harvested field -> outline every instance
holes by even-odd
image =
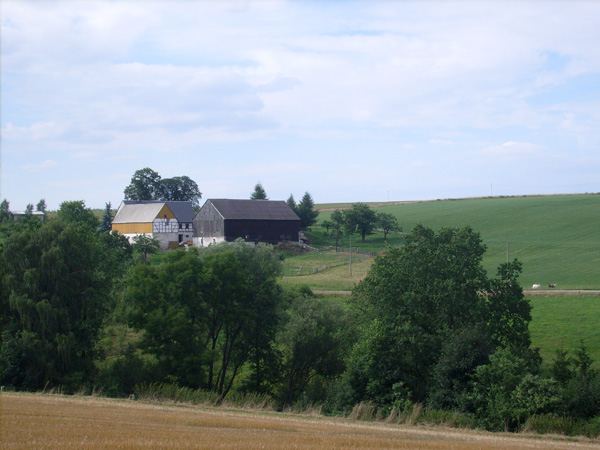
[[[460,450],[491,449],[600,449],[600,440],[501,434],[440,428],[398,426],[319,417],[313,418],[271,413],[261,413],[144,403],[100,398],[8,393],[1,396],[1,443],[3,449],[249,449],[452,449]]]

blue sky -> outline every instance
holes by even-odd
[[[149,166],[164,177],[187,175],[198,183],[204,198],[247,198],[259,180],[271,199],[299,198],[308,190],[317,203],[452,198],[476,196],[600,192],[600,1],[417,2],[397,1],[327,2],[93,1],[37,2],[2,0],[1,4],[1,194],[16,211],[44,197],[51,210],[66,200],[85,200],[88,206],[102,208],[107,201],[117,205],[135,170]]]

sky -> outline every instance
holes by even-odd
[[[298,201],[307,190],[316,203],[421,200],[486,196],[600,192],[600,2],[596,1],[274,1],[51,1],[1,0],[0,5],[1,32],[0,149],[0,198],[7,198],[13,211],[45,199],[49,209],[57,209],[64,200],[84,200],[90,208],[103,208],[108,201],[116,208],[135,171],[149,166],[164,178],[186,175],[196,181],[205,198],[248,198],[259,181],[271,200],[286,200],[292,193]]]

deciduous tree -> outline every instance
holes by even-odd
[[[47,207],[45,200],[46,199],[42,199],[37,203],[36,207],[36,211],[45,212]]]
[[[388,241],[387,240],[387,233],[401,231],[402,229],[399,224],[397,218],[391,214],[387,213],[380,212],[376,214],[377,224],[384,232],[384,240]]]
[[[96,232],[99,225],[98,220],[90,208],[86,208],[84,200],[79,201],[66,201],[61,204],[57,215],[60,220],[69,223],[79,224]]]
[[[140,234],[133,238],[132,247],[134,252],[138,254],[143,261],[147,261],[150,256],[158,252],[160,248],[160,243],[158,240],[144,234]]]
[[[24,228],[13,232],[4,243],[2,255],[2,294],[0,298],[2,317],[2,340],[0,350],[0,374],[1,382],[23,389],[39,389],[47,385],[64,387],[68,390],[76,388],[84,382],[90,380],[94,369],[94,344],[107,307],[107,297],[110,291],[109,278],[101,271],[102,253],[95,231],[76,222],[56,220],[41,224],[35,230]]]
[[[447,341],[463,347],[465,352],[479,347],[480,338],[461,339],[460,333],[464,330],[480,328],[483,340],[487,335],[493,351],[498,345],[510,345],[525,349],[529,343],[527,329],[530,307],[515,283],[517,272],[509,270],[497,280],[489,281],[481,263],[485,248],[478,233],[467,227],[460,229],[446,228],[437,233],[419,224],[407,237],[404,246],[390,248],[381,256],[376,259],[366,278],[355,289],[353,302],[365,326],[362,342],[354,354],[353,382],[360,398],[374,400],[385,403],[393,401],[394,386],[401,386],[412,401],[425,401],[433,385],[434,369],[441,361],[441,355]],[[447,367],[462,363],[449,353]],[[466,380],[458,378],[447,382],[464,384]],[[485,351],[477,356],[478,361],[486,358]],[[475,364],[467,362],[471,371]],[[510,267],[515,268],[519,263],[512,263]],[[439,370],[449,375],[441,366]]]
[[[353,234],[357,231],[361,234],[362,242],[365,242],[366,235],[372,234],[373,231],[377,223],[377,216],[374,210],[364,203],[353,203],[351,209],[344,211],[346,234]]]
[[[191,201],[193,207],[198,207],[200,203],[199,202],[202,196],[198,186],[193,180],[186,176],[181,176],[161,180],[160,186],[161,190],[160,199],[167,201]]]
[[[12,215],[10,211],[9,203],[5,198],[0,204],[0,223],[7,222],[8,220],[12,220]]]
[[[133,176],[130,183],[124,190],[124,197],[128,200],[159,200],[162,192],[161,181],[161,176],[155,171],[149,168],[145,168],[136,171]]]

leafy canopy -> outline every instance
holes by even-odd
[[[202,194],[199,189],[197,184],[193,180],[186,176],[181,176],[163,179],[157,172],[149,168],[145,168],[136,171],[133,176],[129,185],[125,188],[124,194],[126,200],[134,200],[191,201],[193,207],[198,207]]]
[[[489,281],[481,263],[485,249],[480,236],[470,228],[446,228],[437,233],[419,224],[407,237],[403,247],[389,249],[376,260],[367,276],[354,291],[353,303],[364,326],[362,338],[354,353],[353,382],[359,396],[386,403],[395,401],[393,397],[395,391],[413,401],[424,401],[431,393],[435,368],[439,361],[446,342],[481,348],[480,342],[488,340],[493,344],[485,352],[493,351],[497,346],[529,346],[528,323],[530,319],[530,306],[517,282],[519,264],[515,262],[501,267],[501,277]],[[480,336],[456,340],[463,331],[479,329]],[[477,360],[485,360],[487,354],[482,354]]]

